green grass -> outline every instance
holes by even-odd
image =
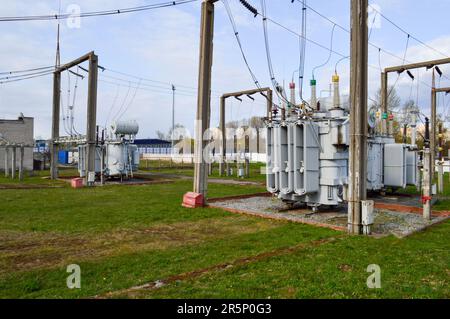
[[[231,214],[218,209],[206,208],[193,210],[181,207],[183,193],[192,189],[192,181],[176,180],[172,183],[129,186],[120,185],[78,189],[68,187],[54,188],[0,190],[2,201],[0,205],[0,298],[85,298],[101,295],[113,297],[162,298],[171,297],[270,298],[322,298],[378,297],[401,298],[430,297],[449,298],[450,252],[449,236],[450,222],[446,222],[419,234],[403,239],[389,237],[380,239],[346,236],[336,231],[304,225]],[[144,290],[131,293],[124,289],[187,272],[198,270],[273,251],[293,247],[303,242],[305,249],[295,249],[276,256],[262,258],[221,270],[210,270],[201,275],[172,283],[157,290]],[[241,186],[210,183],[208,189],[210,197],[214,197],[261,192],[264,186]],[[380,265],[382,272],[382,289],[370,290],[365,286],[367,275],[366,266],[373,263]],[[72,263],[81,265],[81,289],[70,290],[66,286],[66,266]],[[314,247],[313,240],[338,238],[334,241]],[[38,186],[43,176],[36,176],[33,182]],[[59,182],[46,181],[52,185]]]
[[[141,292],[140,297],[153,298],[218,298],[225,296],[232,298],[433,298],[450,298],[450,245],[449,241],[450,223],[446,223],[427,232],[415,235],[407,239],[398,239],[391,237],[380,239],[361,237],[349,237],[335,242],[258,262],[218,272],[213,272],[196,279],[168,285],[158,290],[149,290]],[[366,280],[369,275],[366,271],[368,264],[378,264],[381,269],[381,289],[367,289]]]
[[[149,161],[149,169],[145,169],[146,165],[144,160],[143,163],[141,161],[141,170],[145,172],[150,172],[158,174],[169,174],[186,176],[193,177],[194,173],[193,168],[190,164],[185,164],[184,166],[180,164],[172,164],[171,163],[172,167],[170,167],[170,162],[164,161],[159,162],[157,161]],[[213,165],[213,173],[208,177],[213,178],[217,178],[233,180],[246,181],[251,181],[256,182],[265,183],[266,179],[266,175],[261,173],[261,168],[266,165],[263,163],[250,163],[250,176],[243,178],[237,178],[237,172],[236,165],[229,165],[233,170],[233,176],[220,176],[219,171],[219,166],[216,162]]]
[[[443,193],[438,196],[445,197],[450,197],[450,184],[449,173],[444,173],[444,179],[443,177],[444,183],[444,188]],[[412,186],[408,186],[404,189],[399,189],[395,192],[402,194],[420,195],[421,194],[420,190],[416,189],[416,187]],[[433,182],[437,185],[437,174],[436,172]]]

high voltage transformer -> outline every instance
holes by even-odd
[[[134,121],[120,121],[115,123],[111,126],[112,132],[105,137],[103,132],[101,138],[97,138],[95,162],[95,175],[102,177],[132,177],[134,172],[138,170],[139,164],[139,153],[136,145],[132,144],[136,135],[139,130],[139,125]],[[85,177],[86,167],[86,155],[87,144],[78,145],[79,155],[78,169],[81,177]],[[92,183],[95,176],[88,177]]]
[[[302,203],[312,207],[315,212],[320,205],[334,206],[343,203],[346,199],[349,171],[349,149],[350,139],[349,134],[350,128],[348,98],[346,103],[341,103],[341,98],[339,94],[339,76],[333,75],[333,82],[334,89],[332,99],[324,100],[322,106],[316,99],[315,79],[311,81],[311,111],[301,108],[299,112],[294,112],[295,98],[295,84],[291,83],[291,102],[282,106],[281,116],[275,116],[266,123],[267,135],[267,189],[284,201],[291,203]],[[394,137],[377,135],[375,128],[377,124],[373,112],[369,116],[368,122],[371,129],[367,141],[367,161],[367,190],[374,191],[381,191],[387,187],[404,188],[408,185],[418,185],[418,163],[417,148],[413,145],[395,143]]]

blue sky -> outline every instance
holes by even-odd
[[[196,95],[192,87],[197,87],[200,1],[191,4],[117,16],[88,18],[82,19],[80,28],[69,28],[65,22],[61,22],[61,59],[63,63],[94,49],[99,56],[99,63],[104,67],[155,80],[179,85],[176,100],[176,122],[184,125],[192,131],[196,107]],[[135,90],[139,80],[105,71],[100,76],[98,102],[98,123],[103,126],[109,114],[115,115],[121,107],[127,110],[122,119],[137,119],[141,128],[139,137],[154,137],[156,130],[167,131],[171,124],[171,99],[170,84],[142,82],[139,90]],[[56,21],[36,21],[32,22],[2,22],[0,37],[0,72],[34,67],[54,65],[55,56]],[[409,0],[370,0],[384,14],[413,35],[450,57],[450,39],[448,17],[450,1],[436,0],[425,1]],[[218,94],[254,87],[239,51],[222,2],[217,2],[216,8],[213,75],[212,126],[218,123]],[[52,76],[30,80],[0,85],[0,118],[15,118],[20,112],[35,117],[35,136],[49,137],[52,97]],[[251,66],[260,82],[266,85],[270,83],[266,59],[261,17],[255,18],[235,0],[229,0],[243,44]],[[269,35],[274,71],[278,81],[287,85],[298,65],[298,37],[274,25],[269,23]],[[384,19],[377,20],[369,41],[399,56],[404,55],[407,37]],[[58,10],[58,0],[41,1],[23,0],[3,0],[0,9],[0,16],[34,15],[54,13]],[[301,7],[297,1],[292,4],[290,0],[266,0],[268,16],[294,30],[299,30]],[[350,23],[350,0],[309,0],[307,4],[349,30]],[[71,4],[79,5],[82,12],[120,8],[160,2],[164,0],[77,0],[62,0],[63,13]],[[329,48],[332,24],[308,9],[307,37]],[[264,113],[264,101],[260,98],[255,101],[232,101],[227,116],[234,120]],[[327,60],[329,52],[308,42],[305,67],[305,96],[309,95],[308,84],[312,69]],[[444,57],[410,39],[405,60],[413,62]],[[75,108],[77,130],[84,133],[87,80],[82,80],[79,85]],[[369,93],[371,97],[379,87],[379,57],[377,48],[369,47]],[[330,62],[315,72],[319,90],[327,89],[339,56],[332,54]],[[406,75],[402,75],[395,86],[404,102],[410,97],[416,98],[417,82],[413,83]],[[333,39],[333,50],[345,55],[349,54],[349,34],[336,27]],[[425,114],[429,112],[430,88],[419,81],[419,104]],[[348,92],[348,61],[344,61],[338,66],[343,94]],[[382,67],[402,64],[400,60],[382,53],[380,61]],[[68,78],[63,76],[63,105],[67,104]],[[430,83],[430,72],[420,71],[420,81]],[[441,98],[439,105],[440,113],[450,98]],[[260,0],[248,0],[259,9]],[[442,79],[441,86],[450,85],[449,81]],[[443,71],[450,76],[450,68],[442,67]],[[396,75],[391,75],[390,81],[395,83]],[[113,76],[124,80],[111,79],[106,76]],[[72,76],[71,85],[73,90],[74,80]]]

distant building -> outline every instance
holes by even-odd
[[[34,145],[34,119],[30,117],[25,117],[21,114],[17,120],[0,119],[0,132],[2,139],[9,143],[17,143],[31,146]],[[24,170],[33,170],[33,147],[26,147],[24,151]],[[1,146],[0,151],[0,170],[5,170],[5,148]],[[18,168],[20,157],[17,150],[17,162],[16,164]]]
[[[170,154],[171,152],[171,143],[172,142],[159,139],[138,139],[134,140],[134,145],[137,145],[140,154]]]

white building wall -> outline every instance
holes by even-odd
[[[34,145],[34,119],[30,117],[24,117],[16,120],[12,120],[0,119],[0,133],[6,141],[13,143],[22,143],[28,145]],[[24,155],[24,168],[27,170],[33,170],[33,148],[25,148]],[[4,147],[0,147],[0,170],[4,170],[5,162],[5,151]],[[20,150],[21,149],[17,148],[16,153],[16,167],[19,168],[20,154]],[[9,153],[11,154],[12,150],[10,149]],[[11,165],[9,162],[9,168]]]

